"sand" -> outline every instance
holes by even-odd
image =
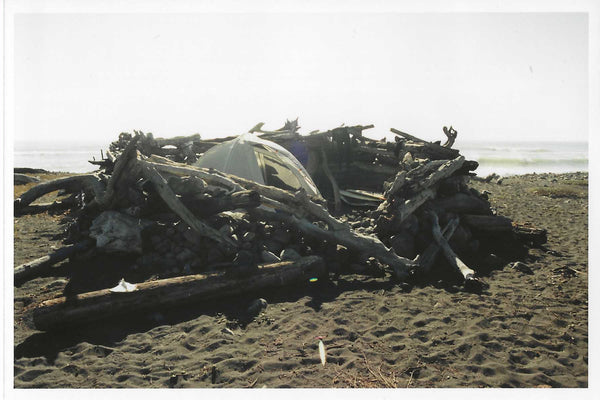
[[[36,332],[31,319],[31,307],[41,300],[61,295],[74,266],[62,262],[50,276],[37,278],[14,289],[14,387],[19,388],[268,388],[395,387],[401,388],[554,387],[588,387],[588,212],[587,173],[526,175],[504,178],[501,183],[471,182],[472,187],[489,192],[490,201],[500,214],[548,230],[548,242],[543,248],[531,249],[524,261],[534,273],[530,275],[505,266],[482,278],[490,287],[481,294],[465,292],[451,286],[433,283],[412,288],[392,282],[388,277],[347,276],[333,281],[280,289],[223,301],[128,317],[56,333]],[[52,246],[60,247],[61,215],[39,214],[15,219],[15,265],[45,255]],[[266,299],[269,306],[255,319],[243,318],[250,302],[259,297]],[[317,348],[319,335],[327,348],[327,364],[322,366]]]

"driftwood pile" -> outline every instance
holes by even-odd
[[[485,195],[468,187],[468,180],[478,163],[465,160],[452,146],[456,137],[455,129],[443,129],[448,138],[445,144],[427,142],[392,128],[399,137],[392,143],[364,138],[361,132],[373,126],[342,127],[305,136],[298,135],[297,119],[274,131],[263,131],[260,123],[251,130],[263,138],[277,142],[299,156],[327,199],[334,215],[344,212],[339,189],[353,188],[382,191],[385,199],[376,210],[361,212],[362,221],[349,221],[349,213],[338,220],[328,211],[326,199],[309,197],[304,191],[294,193],[220,172],[191,166],[209,147],[229,139],[202,141],[199,135],[157,140],[150,133],[121,134],[99,161],[92,161],[101,168],[98,172],[59,179],[37,185],[14,201],[15,214],[33,211],[31,203],[46,193],[59,190],[69,193],[71,211],[65,247],[46,257],[15,268],[15,283],[19,284],[47,272],[53,264],[79,253],[127,256],[132,262],[121,272],[126,281],[136,283],[135,290],[66,291],[65,296],[43,302],[34,309],[34,321],[38,329],[48,330],[106,317],[190,301],[199,301],[326,277],[328,273],[339,274],[359,271],[364,273],[381,274],[387,270],[399,281],[408,281],[430,276],[435,266],[451,266],[449,277],[462,279],[467,288],[480,290],[482,283],[477,279],[478,267],[462,262],[489,259],[503,243],[516,248],[545,242],[545,231],[516,226],[509,219],[493,214]]]

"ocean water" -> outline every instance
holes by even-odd
[[[475,172],[480,176],[484,177],[493,172],[503,176],[528,173],[588,171],[588,144],[584,142],[465,142],[458,140],[455,146],[468,160],[474,160],[479,162],[479,167]],[[94,159],[100,160],[100,149],[106,150],[108,143],[71,143],[67,144],[52,142],[16,142],[14,154],[14,167],[21,167],[42,168],[50,171],[89,172],[96,170],[96,167],[87,161]]]
[[[455,147],[469,160],[479,161],[479,166],[476,172],[478,176],[484,177],[492,173],[496,173],[503,176],[531,173],[542,173],[547,172],[556,173],[588,171],[588,142],[582,142],[467,142],[456,141]]]
[[[51,171],[71,172],[80,173],[89,172],[97,170],[96,166],[88,162],[88,160],[101,160],[101,155],[100,148],[104,151],[108,148],[109,143],[82,142],[78,143],[48,142],[43,141],[35,142],[21,142],[15,141],[14,152],[14,167],[22,167],[39,168]]]

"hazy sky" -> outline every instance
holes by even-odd
[[[459,140],[588,140],[588,16],[582,13],[504,13],[400,14],[396,13],[242,14],[18,14],[14,20],[15,140],[73,139],[110,143],[123,131],[142,130],[162,137],[199,133],[205,137],[243,133],[259,122],[266,122],[265,128],[278,129],[287,118],[299,117],[302,132],[346,125],[374,123],[374,136],[384,135],[392,126],[430,140],[444,139],[441,126],[452,124],[459,132]]]

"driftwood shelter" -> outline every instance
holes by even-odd
[[[15,267],[15,285],[47,272],[54,264],[69,257],[84,261],[102,255],[128,260],[121,273],[130,284],[123,289],[86,291],[71,287],[62,297],[49,299],[33,307],[34,323],[39,330],[52,330],[97,319],[184,303],[228,296],[349,273],[385,274],[402,282],[450,280],[462,283],[465,290],[481,290],[486,286],[479,276],[490,268],[499,267],[545,241],[546,231],[521,225],[493,212],[485,194],[468,187],[478,162],[466,160],[454,146],[457,130],[444,128],[446,142],[429,142],[392,128],[396,141],[366,139],[361,133],[374,125],[342,127],[301,136],[297,119],[274,131],[264,131],[260,123],[245,134],[260,137],[261,152],[268,154],[271,141],[294,155],[319,190],[307,192],[304,186],[295,191],[285,185],[281,187],[210,168],[202,168],[202,155],[212,148],[237,138],[202,140],[199,135],[163,139],[139,132],[121,134],[96,164],[99,171],[37,184],[14,201],[15,215],[68,208],[65,246],[46,257]],[[41,205],[32,203],[44,194],[59,190],[67,196],[60,202]]]

